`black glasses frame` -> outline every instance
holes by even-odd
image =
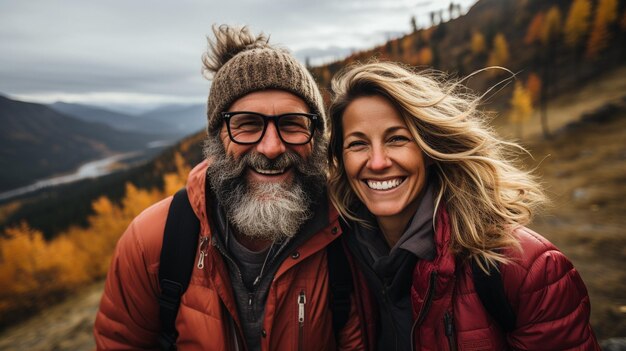
[[[303,145],[309,143],[313,137],[319,120],[319,115],[310,113],[288,113],[277,115],[266,115],[261,113],[248,111],[233,111],[231,112],[221,112],[220,114],[223,120],[225,121],[230,139],[236,144],[247,145],[256,144],[260,142],[266,132],[268,124],[268,121],[273,121],[276,127],[277,133],[282,142],[289,145]],[[238,114],[250,114],[262,117],[264,124],[262,132],[257,140],[253,142],[243,142],[235,140],[231,131],[230,122],[230,118]],[[286,116],[304,116],[312,120],[309,138],[305,142],[297,143],[288,142],[284,139],[279,128],[279,120]]]

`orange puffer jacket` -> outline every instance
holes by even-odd
[[[330,224],[299,247],[280,266],[271,284],[266,303],[261,342],[261,350],[364,350],[362,317],[353,305],[349,319],[336,342],[332,327],[332,318],[329,306],[329,290],[326,251],[326,246],[340,235],[337,211],[331,210]],[[120,240],[113,257],[95,324],[95,338],[98,349],[158,349],[157,340],[160,328],[158,297],[159,293],[158,270],[165,223],[171,201],[170,197],[148,208],[132,222]],[[226,263],[215,247],[207,245],[204,269],[194,267],[189,286],[182,299],[175,326],[179,334],[177,345],[179,350],[245,350],[244,339],[237,312]],[[190,202],[201,223],[201,237],[212,237],[206,213],[204,188],[207,163],[203,162],[192,171],[188,180],[187,189]],[[305,294],[304,319],[299,321],[299,296]]]
[[[590,303],[584,283],[570,261],[550,242],[538,234],[522,226],[515,233],[524,252],[511,249],[504,252],[513,262],[500,268],[506,296],[516,314],[516,328],[506,335],[485,309],[476,293],[470,265],[456,260],[449,250],[450,237],[448,218],[446,212],[441,210],[436,222],[435,238],[437,255],[434,261],[419,261],[414,271],[411,295],[415,323],[413,327],[414,350],[601,350],[589,323]]]

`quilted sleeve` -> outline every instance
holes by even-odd
[[[112,259],[106,281],[104,291],[96,318],[94,330],[95,339],[98,350],[126,349],[149,350],[158,350],[157,338],[160,329],[159,318],[159,306],[157,301],[158,291],[158,258],[165,219],[159,212],[167,211],[167,204],[162,202],[145,211],[132,222],[119,241]]]
[[[517,314],[517,325],[515,330],[508,335],[508,343],[514,350],[600,350],[598,343],[589,322],[590,312],[590,300],[585,286],[579,274],[565,255],[551,245],[544,251],[537,254],[535,259],[531,261],[517,291],[518,297],[516,306]]]

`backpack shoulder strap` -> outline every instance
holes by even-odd
[[[189,284],[194,265],[195,253],[198,243],[198,235],[200,228],[200,223],[195,214],[188,199],[187,192],[184,187],[175,194],[170,206],[164,232],[163,243],[160,257],[159,274],[159,279],[161,294],[158,299],[160,307],[161,332],[159,336],[159,344],[163,350],[176,350],[176,341],[178,334],[175,328],[175,322],[181,299]]]
[[[332,314],[332,318],[333,330],[335,334],[336,340],[338,340],[340,330],[344,327],[348,320],[351,306],[351,295],[354,289],[350,265],[347,258],[341,242],[341,237],[332,241],[327,248],[328,268],[330,288],[330,306]]]
[[[471,264],[472,274],[475,287],[479,297],[483,305],[487,311],[495,320],[506,334],[514,330],[516,325],[516,316],[506,296],[500,271],[491,265],[488,265],[489,269],[489,274],[485,273],[478,265],[476,261],[472,259]]]

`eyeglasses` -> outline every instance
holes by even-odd
[[[226,124],[230,139],[237,144],[254,144],[260,142],[264,135],[267,129],[268,121],[273,121],[277,129],[279,138],[286,144],[297,145],[307,144],[312,138],[317,125],[319,116],[317,114],[303,113],[288,113],[277,115],[266,115],[256,112],[239,111],[235,112],[222,112],[221,115]]]

